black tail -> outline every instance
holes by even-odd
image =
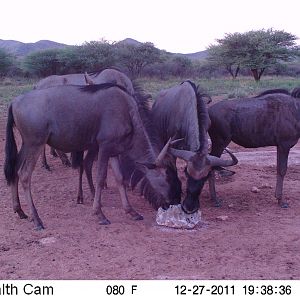
[[[83,158],[84,152],[82,151],[78,152],[72,152],[71,155],[71,164],[72,168],[76,169],[79,168],[83,160]]]
[[[16,162],[17,164],[17,156],[18,154],[16,142],[14,136],[13,128],[14,126],[14,120],[12,110],[12,105],[10,105],[8,112],[8,117],[7,121],[6,134],[5,155],[4,173],[6,178],[7,182],[8,185],[12,184],[15,181],[17,173]]]

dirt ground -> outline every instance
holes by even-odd
[[[284,186],[284,195],[290,206],[287,210],[279,208],[274,197],[274,189],[276,177],[276,155],[273,148],[247,150],[232,144],[230,146],[236,153],[240,161],[238,165],[232,168],[237,173],[228,180],[218,179],[217,190],[223,201],[222,208],[215,208],[210,201],[207,184],[201,195],[201,208],[203,223],[192,230],[180,230],[157,226],[155,222],[156,213],[148,203],[136,193],[129,191],[129,197],[132,204],[145,218],[141,221],[132,221],[123,212],[113,177],[109,174],[108,182],[109,188],[104,191],[103,200],[104,212],[111,222],[110,226],[100,226],[92,214],[92,204],[86,181],[84,181],[85,201],[83,205],[76,205],[77,172],[67,167],[62,166],[59,160],[48,156],[52,171],[48,172],[40,167],[40,160],[34,172],[32,186],[34,201],[46,228],[42,231],[36,231],[31,221],[19,219],[12,211],[10,190],[6,185],[2,170],[0,174],[1,209],[0,214],[0,279],[300,279],[300,143],[293,148],[290,157],[290,163]],[[0,167],[3,171],[6,116],[1,115],[0,120]],[[22,189],[20,187],[21,203],[25,212],[29,213]],[[251,191],[254,186],[260,190],[256,193]]]

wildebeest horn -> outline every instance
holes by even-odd
[[[95,84],[92,79],[88,76],[87,72],[84,73],[85,80],[87,85],[94,85]]]
[[[209,155],[207,157],[210,162],[210,164],[212,167],[215,166],[226,167],[236,165],[238,163],[238,159],[235,157],[233,153],[226,148],[225,147],[225,151],[231,156],[231,160],[229,160],[221,159],[221,158]]]
[[[181,141],[185,139],[184,138],[180,138],[180,139],[173,140],[173,138],[170,144],[171,145],[177,144],[176,143]]]
[[[157,166],[161,166],[165,156],[167,154],[169,146],[170,146],[172,139],[170,138],[159,154],[155,162],[155,163]]]
[[[190,159],[196,154],[194,152],[186,150],[181,150],[173,148],[170,148],[170,153],[176,157],[180,158],[186,161],[186,162],[191,160]]]

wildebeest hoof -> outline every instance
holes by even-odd
[[[288,208],[289,207],[288,203],[284,202],[285,203],[281,203],[280,206],[282,208]]]
[[[137,215],[133,217],[133,220],[137,221],[142,220],[144,219],[142,215],[137,214]]]
[[[46,228],[42,225],[44,224],[40,224],[36,226],[35,230],[38,231],[45,229]]]
[[[51,169],[49,165],[42,165],[42,168],[44,168],[48,171],[51,171]]]
[[[53,157],[58,157],[58,155],[54,149],[52,149],[51,148],[50,153]]]
[[[105,220],[100,220],[99,223],[101,225],[108,225],[112,223],[107,219],[103,219]]]
[[[17,212],[20,219],[26,219],[29,217],[22,211],[24,210],[20,209],[14,212]]]
[[[214,201],[214,207],[221,207],[222,205],[222,200],[220,199],[216,199],[218,200]]]
[[[71,164],[69,160],[67,160],[63,162],[63,166],[64,165],[68,167],[71,167]]]
[[[130,215],[132,219],[136,221],[141,220],[143,220],[144,219],[142,215],[138,214],[136,211],[132,210],[125,212]]]
[[[79,197],[77,199],[77,204],[83,204],[83,198]]]

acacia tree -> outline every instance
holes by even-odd
[[[225,68],[229,73],[232,77],[234,79],[237,77],[240,70],[243,56],[241,52],[243,41],[243,37],[241,33],[236,33],[232,34],[226,34],[225,39],[217,39],[218,45],[210,45],[208,48],[208,59],[209,63],[213,66],[221,66]]]
[[[142,43],[138,45],[127,44],[127,45],[122,44],[117,46],[117,51],[118,59],[119,63],[125,66],[128,70],[132,78],[140,77],[142,71],[145,67],[155,63],[161,61],[161,51],[154,47],[153,43],[145,42],[147,43]]]
[[[10,69],[14,64],[14,61],[13,56],[4,49],[0,48],[0,76],[3,76],[7,74]]]
[[[208,47],[209,55],[209,59],[220,65],[226,66],[226,68],[232,76],[237,75],[238,71],[241,67],[249,69],[252,73],[255,80],[259,81],[265,70],[281,61],[289,61],[297,55],[299,55],[299,47],[297,47],[295,43],[297,37],[288,32],[270,29],[264,30],[250,31],[242,34],[240,33],[226,34],[224,39],[217,40],[218,45]],[[233,66],[236,66],[235,73],[231,72]]]
[[[113,45],[105,41],[91,41],[79,46],[72,46],[62,49],[52,49],[35,52],[27,56],[24,61],[24,67],[30,74],[43,77],[55,74],[78,73],[87,71],[92,72],[96,72],[104,68],[111,66],[115,64],[115,50]]]
[[[33,75],[35,75],[41,77],[49,76],[50,75],[59,73],[59,65],[60,65],[58,57],[59,53],[63,50],[59,49],[51,49],[49,50],[37,51],[30,54],[25,58],[23,63],[25,70],[26,71]]]
[[[88,70],[91,72],[96,72],[100,70],[114,65],[116,61],[115,48],[114,44],[111,44],[104,40],[99,41],[94,41],[88,42],[78,47],[77,51],[79,60],[84,70]]]

